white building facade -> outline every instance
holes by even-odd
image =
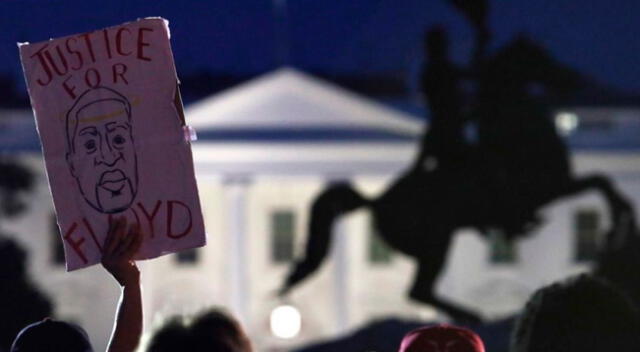
[[[317,274],[303,283],[284,300],[275,295],[295,258],[303,253],[310,203],[329,182],[349,180],[364,195],[375,197],[412,162],[423,126],[417,119],[291,69],[279,70],[187,107],[186,118],[200,136],[193,146],[197,179],[208,238],[207,247],[142,263],[146,328],[173,314],[192,313],[210,306],[225,306],[241,319],[260,351],[284,350],[345,333],[373,319],[390,316],[424,319],[447,319],[428,307],[408,301],[406,293],[413,279],[413,262],[402,254],[390,252],[376,239],[367,209],[356,211],[335,224],[332,252]],[[590,268],[592,253],[608,223],[604,201],[595,193],[588,193],[554,203],[542,210],[546,222],[535,233],[511,246],[487,239],[470,230],[459,230],[437,288],[439,293],[479,311],[490,320],[516,312],[536,287]],[[57,249],[60,240],[53,226],[53,209],[40,154],[28,151],[35,132],[15,124],[29,137],[16,138],[17,133],[2,135],[6,151],[17,153],[39,174],[29,213],[2,225],[5,232],[14,233],[19,241],[30,250],[31,270],[35,281],[53,298],[59,317],[74,320],[87,328],[98,350],[107,343],[119,289],[99,266],[66,274]],[[567,140],[577,147],[572,159],[577,175],[599,170],[611,176],[618,187],[636,203],[640,204],[640,124],[640,109],[570,109],[577,123],[559,123],[571,133]],[[271,332],[269,319],[273,309],[284,304],[295,306],[301,314],[301,332],[291,339],[276,338]],[[589,123],[601,119],[611,124],[607,130],[589,128]]]

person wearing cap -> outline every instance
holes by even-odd
[[[86,331],[79,326],[75,324],[47,318],[43,320],[29,325],[20,332],[14,342],[11,348],[11,352],[34,351],[54,351],[87,352],[93,351]]]
[[[403,338],[398,352],[485,352],[484,344],[479,336],[474,332],[468,329],[446,324],[424,327],[413,330],[406,334]]]
[[[131,352],[136,349],[142,333],[143,321],[140,281],[140,272],[132,258],[139,248],[142,241],[142,236],[138,225],[128,225],[125,217],[121,217],[114,220],[111,224],[105,241],[102,262],[103,267],[109,272],[118,283],[122,290],[114,326],[107,350],[109,352]],[[10,352],[94,352],[87,334],[80,326],[66,322],[47,318],[42,321],[31,324],[21,330],[13,342]]]

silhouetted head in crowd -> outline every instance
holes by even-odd
[[[184,348],[189,342],[189,330],[181,317],[174,317],[163,324],[161,328],[155,332],[147,348],[147,351],[152,352],[161,352],[178,351]]]
[[[211,310],[197,317],[191,326],[191,334],[196,346],[219,346],[219,349],[214,349],[217,351],[238,351],[247,352],[251,351],[251,345],[241,326],[237,321],[227,314],[221,311],[215,310]]]
[[[512,352],[551,352],[558,351],[567,352],[614,351],[618,352],[637,351],[640,347],[640,317],[637,309],[626,295],[607,282],[589,275],[581,275],[562,282],[556,283],[540,289],[530,298],[512,336]]]
[[[48,319],[26,326],[16,337],[11,348],[10,352],[57,352],[61,351],[70,352],[93,352],[87,333],[80,327],[74,324]]]
[[[164,352],[181,350],[199,352],[209,351],[224,352],[252,352],[251,343],[238,322],[229,315],[219,310],[214,309],[205,312],[195,317],[190,324],[185,323],[184,319],[174,318],[170,320],[153,335],[147,349],[148,352]]]
[[[416,329],[406,334],[402,340],[399,352],[485,352],[484,345],[480,337],[472,331],[464,328],[444,324],[428,327],[424,327]]]

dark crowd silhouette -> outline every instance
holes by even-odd
[[[452,0],[448,1],[468,23],[474,34],[474,47],[466,67],[454,63],[449,54],[450,41],[445,26],[429,27],[424,34],[425,63],[420,77],[423,94],[430,111],[430,123],[421,140],[416,158],[382,195],[374,199],[363,198],[349,183],[334,183],[320,193],[312,204],[305,255],[295,263],[280,290],[283,297],[319,269],[330,249],[333,223],[340,217],[363,206],[371,210],[378,231],[391,247],[414,258],[418,266],[408,297],[433,306],[450,316],[455,325],[430,325],[403,332],[403,337],[392,342],[398,352],[484,352],[485,344],[473,329],[482,327],[481,314],[434,294],[434,284],[443,268],[455,231],[468,226],[483,235],[497,231],[512,242],[528,234],[541,223],[537,212],[550,202],[588,190],[598,190],[607,202],[611,222],[593,271],[537,289],[517,318],[510,345],[511,352],[596,351],[636,351],[640,345],[640,272],[640,239],[633,206],[605,175],[575,176],[571,168],[568,150],[551,120],[551,106],[566,99],[588,82],[587,78],[553,58],[547,50],[525,35],[520,35],[488,55],[492,37],[488,22],[488,1]],[[5,304],[0,305],[0,351],[94,351],[85,329],[73,323],[54,319],[53,303],[27,278],[27,255],[18,243],[0,235],[0,297]],[[117,216],[110,225],[104,246],[102,265],[122,290],[107,351],[135,351],[143,333],[140,272],[133,258],[143,238],[140,228]],[[146,347],[146,352],[182,351],[250,352],[255,349],[239,322],[221,309],[210,309],[190,318],[177,315],[154,331]],[[1,219],[19,214],[26,207],[20,196],[33,187],[33,176],[28,169],[10,160],[0,160]]]

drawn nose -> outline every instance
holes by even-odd
[[[109,143],[106,138],[101,138],[100,144],[99,157],[97,161],[97,165],[102,163],[110,167],[114,166],[118,160],[118,156],[117,152],[113,149]]]

